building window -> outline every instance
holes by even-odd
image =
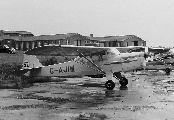
[[[55,44],[55,41],[53,40],[52,39],[51,44]]]
[[[81,46],[81,40],[78,40],[77,42],[77,46]]]
[[[38,47],[41,47],[41,43],[42,42],[38,41]]]
[[[74,45],[79,46],[81,46],[81,40],[75,40],[74,43]]]
[[[16,49],[18,49],[18,42],[16,42]]]
[[[132,46],[138,46],[138,41],[132,41]]]
[[[128,42],[126,42],[126,46],[129,46]]]
[[[45,40],[44,45],[48,45],[48,44]]]
[[[55,42],[56,46],[57,45],[59,41],[57,39]]]
[[[23,50],[23,42],[21,42],[20,44],[21,48],[20,46],[21,50]]]
[[[145,42],[142,42],[142,46],[145,46]]]
[[[26,42],[26,48],[29,49],[29,44],[30,43]]]
[[[120,47],[120,42],[117,42],[117,47]]]
[[[32,50],[34,48],[35,44],[35,42],[32,42]]]

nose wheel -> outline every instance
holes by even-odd
[[[115,84],[112,80],[108,80],[105,84],[105,87],[109,90],[113,90],[115,86]]]

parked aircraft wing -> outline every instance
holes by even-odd
[[[174,67],[172,66],[159,65],[153,66],[155,65],[150,65],[145,67],[144,66],[144,70],[166,70],[166,68],[169,68],[170,70],[174,70]]]
[[[169,52],[170,49],[168,48],[150,48],[149,46],[148,50],[151,54],[152,53],[156,54]]]
[[[117,48],[119,52],[124,53],[138,52],[146,52],[146,47],[142,46],[129,46],[127,47],[115,47]]]

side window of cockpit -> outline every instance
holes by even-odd
[[[108,55],[115,55],[115,52],[113,51],[114,50],[108,49],[106,53]]]

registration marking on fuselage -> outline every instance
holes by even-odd
[[[75,70],[74,65],[71,66],[59,67],[55,69],[54,68],[50,68],[50,73],[53,74],[56,72],[58,73],[62,73],[75,72]]]

